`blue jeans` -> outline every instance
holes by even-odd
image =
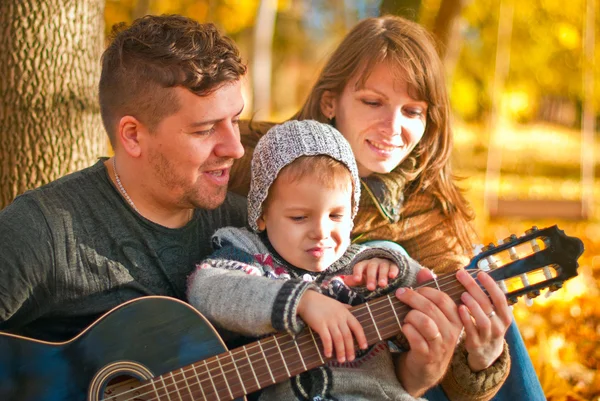
[[[546,400],[540,383],[522,338],[514,320],[505,334],[505,338],[507,342],[511,359],[511,369],[508,377],[503,385],[495,396],[491,401],[542,401]],[[448,401],[447,397],[440,386],[436,386],[425,393],[423,397],[430,401]],[[370,241],[364,244],[370,246],[386,247],[400,252],[408,256],[407,252],[399,245],[390,241],[379,240],[375,241]]]

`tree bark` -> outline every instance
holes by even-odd
[[[108,144],[101,121],[97,97],[97,88],[100,72],[100,59],[104,45],[104,0],[1,0],[0,5],[0,209],[6,206],[20,193],[54,180],[63,175],[90,165],[97,157],[106,153]]]
[[[436,16],[433,28],[433,33],[437,38],[439,46],[439,54],[443,61],[449,82],[454,72],[455,67],[458,61],[462,45],[462,39],[460,31],[461,26],[461,13],[469,0],[441,0],[440,8]]]

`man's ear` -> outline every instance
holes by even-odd
[[[328,119],[334,118],[336,114],[336,110],[337,96],[331,91],[327,90],[322,93],[320,102],[320,106],[322,114]]]
[[[121,118],[117,129],[117,141],[122,148],[130,155],[137,158],[141,153],[140,138],[147,134],[147,130],[143,124],[134,117],[128,115]]]
[[[262,232],[266,230],[266,221],[262,214],[257,220],[256,223],[258,228],[260,232]]]

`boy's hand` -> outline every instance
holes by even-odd
[[[309,290],[302,295],[297,310],[298,315],[303,319],[306,324],[320,336],[324,349],[324,354],[327,358],[332,357],[334,347],[338,362],[342,363],[354,360],[355,356],[354,343],[354,336],[361,349],[366,349],[368,346],[366,338],[362,327],[358,321],[349,311],[348,306],[315,291]]]
[[[366,285],[367,289],[372,291],[376,289],[378,283],[381,288],[388,286],[388,279],[395,279],[399,272],[399,267],[390,260],[379,258],[373,258],[357,262],[353,269],[353,276],[346,276],[344,279],[345,284],[351,287],[355,286]]]

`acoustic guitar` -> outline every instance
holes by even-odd
[[[245,395],[326,363],[330,360],[323,355],[320,338],[308,328],[294,338],[286,334],[277,334],[229,351],[209,322],[188,304],[174,299],[156,296],[141,298],[123,304],[108,312],[76,337],[64,343],[51,343],[0,333],[0,401],[67,401],[76,400],[103,401],[166,400],[173,401],[242,399]],[[567,280],[577,275],[578,259],[583,251],[583,242],[577,238],[566,236],[562,230],[554,226],[539,230],[534,227],[521,237],[512,236],[497,245],[491,244],[473,258],[467,268],[473,275],[485,269],[505,290],[509,303],[515,303],[520,296],[535,297],[544,289],[555,291]],[[350,309],[364,327],[369,345],[400,334],[403,319],[410,309],[389,294]],[[446,274],[422,285],[442,290],[458,303],[464,289],[453,274]]]

